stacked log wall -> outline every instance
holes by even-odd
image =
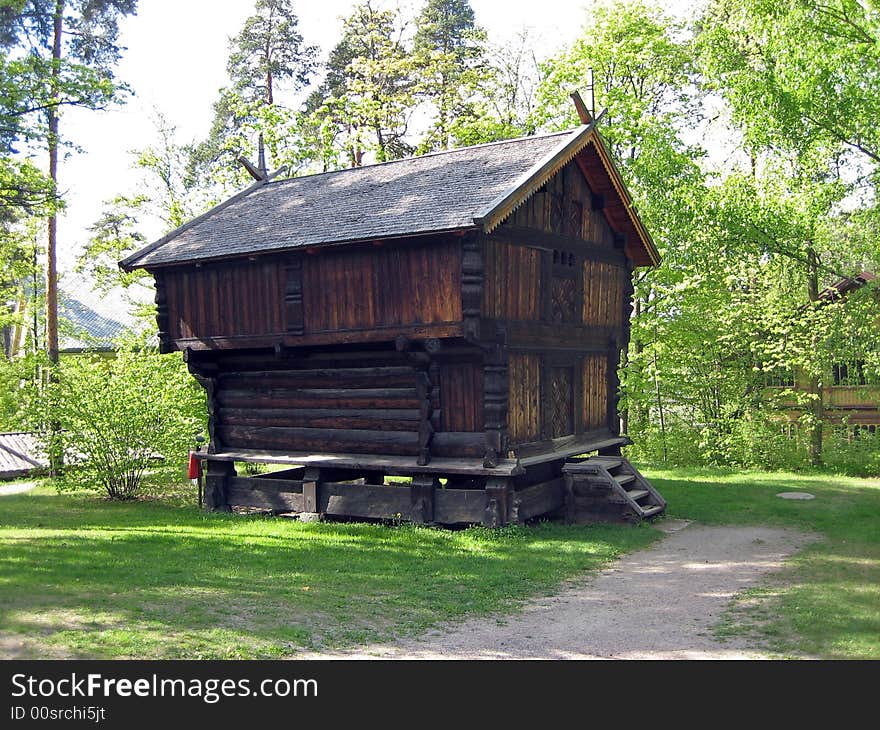
[[[477,350],[467,357],[433,359],[421,352],[419,357],[393,350],[323,349],[319,351],[292,354],[281,360],[268,353],[229,353],[218,358],[215,353],[191,356],[191,368],[209,388],[213,450],[234,449],[299,452],[384,454],[419,457],[482,457],[484,449],[482,414],[482,364]]]

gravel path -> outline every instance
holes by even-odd
[[[556,595],[528,603],[522,612],[506,617],[472,619],[431,631],[424,636],[387,645],[366,646],[352,652],[303,654],[296,657],[307,659],[665,659],[754,659],[766,656],[737,639],[721,643],[712,637],[712,630],[734,595],[759,583],[770,573],[780,568],[786,559],[816,537],[789,530],[760,527],[709,527],[668,519],[659,525],[668,535],[648,549],[625,556],[594,577],[571,583]]]
[[[26,492],[36,487],[36,482],[20,482],[4,485],[0,485],[0,496],[16,494]]]

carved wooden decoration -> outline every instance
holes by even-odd
[[[550,390],[549,399],[550,403],[549,424],[549,434],[551,438],[557,438],[574,433],[573,405],[573,369],[569,367],[553,367],[550,371],[549,386]]]
[[[162,272],[156,272],[155,277],[156,289],[155,296],[155,300],[157,315],[159,350],[162,355],[170,352],[174,349],[171,335],[169,331],[169,312],[165,281],[165,278]]]
[[[285,268],[286,279],[285,288],[285,309],[286,329],[289,334],[296,335],[302,335],[304,331],[303,281],[302,259],[298,256],[288,258]]]

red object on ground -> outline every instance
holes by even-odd
[[[197,479],[200,475],[200,465],[199,461],[196,457],[194,452],[190,452],[189,458],[188,475],[188,479]]]

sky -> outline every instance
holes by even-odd
[[[88,227],[99,218],[104,202],[120,192],[128,192],[137,178],[129,151],[150,145],[155,139],[154,113],[158,109],[177,129],[179,143],[203,138],[208,131],[218,90],[227,83],[226,66],[229,38],[237,33],[253,9],[253,0],[140,0],[138,14],[121,21],[120,42],[126,49],[117,68],[117,77],[131,87],[133,94],[125,105],[99,112],[69,110],[62,119],[63,131],[82,151],[70,155],[60,166],[59,183],[68,207],[59,221],[58,255],[61,271],[72,269],[78,250],[88,238]],[[487,29],[491,41],[500,42],[529,27],[539,57],[570,43],[584,22],[588,0],[470,0],[479,24]],[[305,42],[319,46],[324,58],[340,36],[341,18],[351,13],[355,0],[293,0]],[[400,3],[409,18],[421,2]],[[147,231],[148,235],[158,237],[162,230]]]

